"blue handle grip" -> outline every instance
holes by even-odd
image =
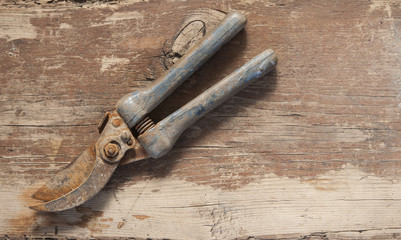
[[[219,24],[214,31],[205,36],[200,43],[192,47],[172,68],[146,89],[135,91],[122,97],[118,102],[116,108],[119,113],[131,129],[133,127],[146,116],[192,74],[227,42],[233,38],[239,31],[243,29],[246,23],[246,19],[245,16],[238,12],[232,12],[227,15]]]
[[[269,49],[256,56],[240,68],[210,88],[175,112],[167,117],[138,137],[140,143],[151,157],[156,158],[161,157],[171,149],[178,138],[185,130],[189,126],[216,107],[257,79],[271,71],[277,65],[277,57],[273,50]]]

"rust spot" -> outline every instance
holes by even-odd
[[[12,231],[8,233],[14,235],[19,235],[33,230],[37,226],[36,222],[36,218],[34,212],[29,210],[27,206],[34,204],[38,202],[37,200],[31,198],[31,194],[37,189],[37,186],[33,186],[23,191],[19,197],[22,201],[23,204],[26,208],[18,214],[17,214],[16,218],[8,220],[9,224],[9,229]]]
[[[37,189],[38,185],[35,185],[25,190],[19,195],[19,199],[20,199],[23,205],[23,209],[17,214],[16,213],[16,218],[10,219],[8,221],[8,229],[9,229],[7,233],[11,236],[23,236],[24,234],[37,232],[41,230],[42,227],[45,227],[60,223],[56,213],[52,213],[36,212],[28,209],[28,206],[36,204],[39,201],[31,198],[32,193]]]
[[[16,115],[17,117],[21,115],[20,114],[24,111],[20,108],[18,108],[15,113],[15,117]]]
[[[335,191],[336,189],[336,184],[332,181],[329,179],[310,179],[306,180],[302,180],[303,182],[308,183],[314,186],[316,190],[323,191]]]
[[[150,216],[144,215],[131,215],[134,217],[140,220],[144,220],[145,219],[150,218]]]
[[[88,226],[89,221],[90,221],[94,218],[102,217],[104,213],[101,211],[97,211],[87,207],[78,206],[77,208],[76,206],[76,211],[83,214],[80,218],[81,218],[82,221],[78,223],[75,224],[73,224],[82,228],[87,228]]]
[[[102,222],[110,221],[113,219],[111,218],[103,218],[99,220],[100,222],[97,221],[98,218],[102,217],[104,213],[101,211],[97,211],[92,209],[88,207],[84,207],[80,206],[75,208],[77,212],[84,214],[80,217],[82,221],[75,222],[68,225],[75,226],[77,226],[82,228],[86,228],[91,231],[92,235],[94,233],[101,233],[102,229],[110,227],[110,226],[111,225],[99,223]]]
[[[102,222],[113,221],[113,218],[103,218],[99,220]]]
[[[117,226],[118,229],[121,229],[125,224],[125,222],[119,222]]]
[[[8,233],[17,236],[28,232],[33,230],[34,229],[36,225],[35,216],[31,214],[24,213],[17,215],[17,218],[9,220],[9,230],[13,231]]]

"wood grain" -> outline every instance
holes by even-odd
[[[0,161],[0,232],[2,237],[119,238],[226,239],[238,238],[315,239],[399,239],[401,226],[400,156],[401,58],[401,2],[397,0],[387,1],[324,1],[204,0],[174,1],[114,1],[107,3],[39,2],[5,1],[0,8]],[[187,20],[211,9],[238,10],[248,16],[247,28],[224,47],[173,95],[153,113],[153,119],[160,120],[265,49],[273,48],[279,56],[277,71],[256,82],[189,128],[182,136],[171,153],[159,160],[145,160],[119,168],[104,191],[83,206],[62,213],[44,214],[29,210],[30,194],[58,170],[65,166],[97,138],[96,126],[105,111],[113,109],[116,102],[123,94],[148,85],[161,74],[172,61],[175,37]]]

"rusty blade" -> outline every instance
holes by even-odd
[[[86,180],[76,187],[69,192],[55,199],[50,199],[48,202],[30,207],[31,209],[48,212],[61,211],[77,206],[89,200],[101,190],[105,185],[108,181],[118,165],[118,163],[109,162],[105,161],[98,156],[85,154],[86,150],[80,157],[86,158],[89,157],[93,159],[86,159],[86,161],[94,161],[94,166],[92,170],[87,177]],[[70,188],[72,186],[65,185],[64,186],[62,182],[57,184],[61,185],[61,188],[66,189]],[[63,178],[67,176],[61,176],[63,173],[59,176]],[[55,189],[57,193],[62,192]],[[83,174],[82,179],[86,177]],[[42,191],[41,194],[46,192]],[[47,195],[45,198],[47,199]]]
[[[104,120],[101,123],[101,134],[97,142],[87,149],[72,163],[63,170],[59,172],[46,184],[33,194],[33,198],[44,201],[44,203],[29,207],[32,209],[51,212],[56,211],[60,211],[72,208],[81,204],[92,198],[95,195],[104,187],[121,161],[126,163],[136,161],[147,158],[148,155],[142,146],[132,134],[126,124],[115,110],[113,113],[106,113]]]
[[[70,165],[94,162],[93,167],[90,172],[86,169],[84,169],[81,176],[78,177],[83,180],[73,181],[69,181],[68,176],[70,172],[79,168],[79,166],[75,167],[70,167],[61,171],[47,184],[40,189],[34,194],[36,199],[47,201],[41,204],[33,206],[30,206],[31,209],[48,212],[61,211],[75,207],[87,201],[97,194],[106,184],[115,170],[121,163],[125,164],[136,161],[148,158],[148,155],[143,154],[144,149],[137,141],[135,148],[131,151],[127,151],[126,155],[122,158],[121,162],[111,163],[104,160],[94,154],[88,154],[88,152],[95,150],[93,146],[89,148],[73,163]],[[53,181],[57,181],[57,179],[64,179],[64,184],[60,183],[49,183]],[[52,196],[58,196],[55,198],[49,199]],[[57,189],[57,186],[59,186],[62,190]],[[78,181],[82,184],[77,185]],[[72,186],[67,184],[72,183]],[[93,159],[86,159],[89,157]],[[71,191],[67,192],[69,188]],[[73,186],[77,186],[74,189]]]
[[[92,146],[88,148],[74,161],[70,164],[64,169],[60,171],[49,181],[32,195],[32,198],[39,200],[46,201],[50,201],[61,197],[72,191],[77,188],[85,182],[88,178],[92,172],[94,167],[96,157],[95,148],[95,143]]]

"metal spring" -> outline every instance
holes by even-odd
[[[139,135],[140,135],[144,133],[148,130],[154,127],[155,127],[155,123],[148,117],[146,117],[138,123],[135,127],[135,129]]]

